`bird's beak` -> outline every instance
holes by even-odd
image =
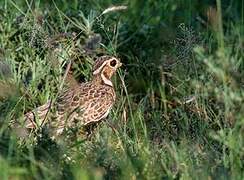
[[[120,62],[118,66],[119,67],[121,67],[123,64]]]

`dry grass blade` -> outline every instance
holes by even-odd
[[[112,6],[104,10],[101,15],[107,14],[107,13],[116,11],[125,10],[127,9],[127,6],[121,5],[123,6]]]

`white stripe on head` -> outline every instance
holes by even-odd
[[[101,71],[106,64],[108,62],[106,61],[104,62],[103,63],[98,69],[96,69],[93,73],[93,75],[95,75],[101,72]]]
[[[101,74],[101,77],[104,83],[112,87],[113,87],[113,85],[111,81],[104,76],[104,74]]]

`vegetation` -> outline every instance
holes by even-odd
[[[244,175],[244,58],[244,0],[226,0],[149,0],[145,1],[137,0],[96,0],[72,1],[64,0],[40,1],[24,0],[20,1],[2,0],[0,4],[0,179],[238,179],[243,179]],[[43,104],[49,99],[55,99],[65,83],[64,78],[67,65],[71,62],[72,77],[68,77],[68,83],[84,82],[89,79],[93,58],[102,54],[109,54],[119,56],[124,66],[113,80],[116,88],[117,102],[109,116],[108,122],[102,122],[88,141],[76,141],[72,147],[58,144],[45,137],[30,136],[27,140],[21,141],[16,135],[16,130],[8,127],[13,119],[23,120],[23,113]]]

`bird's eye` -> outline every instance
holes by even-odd
[[[116,60],[112,60],[110,63],[111,68],[112,67],[115,67],[117,63]]]

